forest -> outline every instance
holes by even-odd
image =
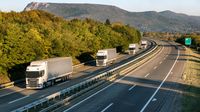
[[[120,23],[112,23],[108,20],[104,23],[100,22],[90,19],[77,19],[67,20],[61,17],[56,16],[47,12],[38,10],[31,10],[33,11],[13,12],[0,12],[0,80],[0,84],[3,83],[15,80],[22,79],[25,77],[25,71],[26,67],[30,62],[34,60],[38,60],[55,57],[70,56],[73,58],[73,63],[77,64],[81,62],[90,60],[95,58],[95,54],[99,49],[110,48],[122,48],[117,50],[122,52],[127,48],[129,43],[138,43],[141,38],[140,32],[136,29],[127,25]]]
[[[185,34],[181,36],[181,37],[176,39],[176,42],[178,42],[184,45],[185,43],[185,38],[191,38],[192,42],[191,40],[191,44],[190,47],[195,49],[199,51],[200,51],[200,34],[194,33],[190,33],[192,34]]]

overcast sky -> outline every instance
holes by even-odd
[[[200,16],[200,0],[1,0],[0,3],[0,10],[3,11],[22,11],[28,3],[33,2],[44,2],[63,3],[88,3],[99,4],[114,5],[121,8],[132,12],[151,11],[158,11],[158,12],[166,10],[170,10],[174,12],[180,13],[184,13],[189,15],[193,15]]]

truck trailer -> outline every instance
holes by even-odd
[[[67,80],[72,73],[73,72],[72,63],[72,58],[70,57],[60,57],[58,58],[52,58],[43,60],[35,61],[34,61],[29,64],[31,65],[27,67],[26,72],[26,88],[29,89],[42,89],[42,88],[54,85],[54,83],[59,81],[63,81]]]
[[[96,66],[107,66],[108,63],[111,63],[117,59],[118,53],[116,52],[116,48],[109,48],[111,49],[98,50],[97,54],[96,55]]]

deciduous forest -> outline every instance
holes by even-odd
[[[56,16],[46,12],[37,10],[31,10],[33,11],[15,12],[11,12],[7,13],[3,12],[0,12],[0,79],[1,77],[0,83],[4,83],[10,81],[24,78],[25,71],[26,67],[31,61],[44,59],[54,57],[69,56],[73,57],[73,63],[76,64],[81,62],[90,60],[95,57],[95,53],[100,49],[117,47],[122,49],[117,51],[123,51],[128,48],[128,43],[139,42],[141,37],[140,32],[136,29],[128,25],[124,25],[121,23],[110,23],[108,19],[107,22],[103,23],[90,19],[86,19],[82,20],[78,19],[67,20],[61,17]]]

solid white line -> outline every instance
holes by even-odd
[[[55,86],[60,86],[66,83],[70,82],[71,81],[67,81],[60,83]]]
[[[81,101],[67,109],[68,110],[66,110],[62,112],[66,112],[70,110],[79,105],[85,101],[91,98],[101,92],[113,85],[123,79],[127,76],[131,74],[128,74],[123,77],[117,80],[113,83],[112,83],[100,90],[93,94]]]
[[[107,107],[102,110],[101,112],[105,112],[107,109],[113,105],[113,103],[110,103]]]
[[[3,97],[17,92],[20,92],[26,89],[21,89],[16,91],[15,91],[5,94],[1,95],[0,97]]]
[[[131,75],[129,74],[124,75],[122,78],[121,78],[112,83],[100,90],[86,98],[72,106],[64,111],[62,112],[67,112],[72,109],[81,104],[85,101],[91,98],[101,92],[113,85],[123,79],[127,76]],[[132,72],[139,69],[140,68],[145,65],[146,65],[146,63],[141,66],[132,71]],[[163,47],[160,53],[159,54],[163,51],[164,47]]]
[[[140,66],[133,71],[135,71],[139,69],[148,64],[148,63],[156,58],[156,56],[152,58],[145,63],[141,65],[143,66]],[[165,48],[163,46],[161,50],[159,53],[159,54],[156,55],[160,55]]]
[[[156,66],[152,69],[156,69],[158,67]]]
[[[136,85],[134,85],[127,90],[131,91]]]
[[[116,83],[120,81],[126,77],[130,75],[131,74],[127,74],[125,75],[121,78],[112,83],[100,90],[86,98],[74,105],[62,112],[66,112],[70,110],[79,105],[85,101],[91,98],[101,92],[108,88]]]
[[[178,52],[178,56],[177,56],[175,61],[170,70],[164,79],[156,90],[147,102],[141,110],[140,112],[143,112],[150,102],[154,97],[164,83],[170,74],[176,63],[178,58],[179,58],[179,49]]]
[[[145,75],[145,78],[149,75],[151,74],[149,73]]]
[[[25,98],[29,97],[31,95],[27,95],[27,96],[22,97],[18,99],[11,101],[7,104],[10,104],[16,102]]]

